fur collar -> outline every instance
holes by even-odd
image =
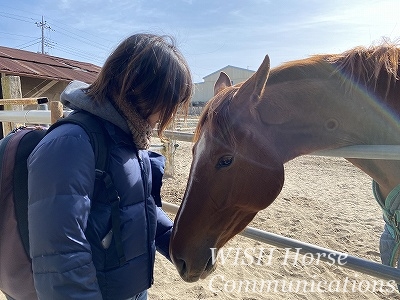
[[[118,99],[114,99],[115,103],[117,109],[123,114],[126,119],[128,126],[133,138],[134,143],[139,150],[148,149],[150,146],[152,134],[153,130],[148,121],[141,116],[131,104],[125,101],[122,101]]]

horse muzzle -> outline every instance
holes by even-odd
[[[209,275],[215,270],[216,266],[212,261],[211,256],[210,256],[205,265],[199,266],[201,265],[195,265],[185,261],[186,260],[174,258],[172,259],[176,268],[177,269],[179,274],[183,280],[190,283],[198,281],[200,279],[204,279]]]

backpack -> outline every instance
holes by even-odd
[[[53,129],[65,123],[71,123],[81,126],[88,134],[95,156],[96,179],[94,190],[105,189],[108,200],[111,204],[113,213],[112,226],[113,239],[116,244],[118,258],[121,264],[125,262],[119,230],[120,226],[119,213],[119,198],[110,176],[107,172],[108,164],[108,152],[107,135],[104,130],[102,122],[95,116],[83,111],[72,112],[68,117],[58,121],[48,128],[42,127],[22,127],[16,129],[0,140],[0,290],[12,297],[18,299],[33,299],[37,298],[33,283],[32,267],[29,252],[28,221],[28,181],[27,158],[42,138]]]

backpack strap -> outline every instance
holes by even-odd
[[[115,244],[118,257],[119,265],[121,266],[125,264],[126,260],[125,255],[123,250],[122,241],[120,216],[120,212],[119,208],[120,198],[112,180],[111,176],[106,172],[98,169],[96,169],[96,180],[102,181],[105,187],[107,198],[111,206],[111,216],[112,228],[109,233],[111,238],[113,238]]]
[[[108,170],[108,146],[106,138],[106,134],[103,123],[94,115],[84,111],[75,111],[69,115],[65,118],[58,120],[55,124],[51,125],[47,132],[48,133],[59,126],[63,124],[70,123],[78,125],[83,128],[88,135],[95,155],[95,168],[101,170]]]
[[[111,213],[112,231],[120,266],[125,264],[126,260],[122,244],[121,228],[119,204],[120,198],[111,177],[108,172],[108,167],[109,149],[107,141],[108,134],[105,129],[103,124],[99,117],[85,111],[76,111],[64,118],[59,120],[50,127],[47,132],[49,132],[55,128],[63,124],[68,123],[76,124],[83,128],[88,135],[95,155],[95,168],[96,180],[95,189],[99,181],[105,186],[107,199],[111,206]]]

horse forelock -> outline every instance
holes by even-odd
[[[204,126],[207,124],[209,125],[209,130],[213,131],[213,135],[223,140],[231,143],[234,139],[233,133],[230,127],[231,124],[230,119],[230,112],[229,108],[232,98],[238,87],[231,87],[228,91],[214,98],[207,103],[201,115],[197,126],[195,132],[193,141],[195,142],[199,139]]]

